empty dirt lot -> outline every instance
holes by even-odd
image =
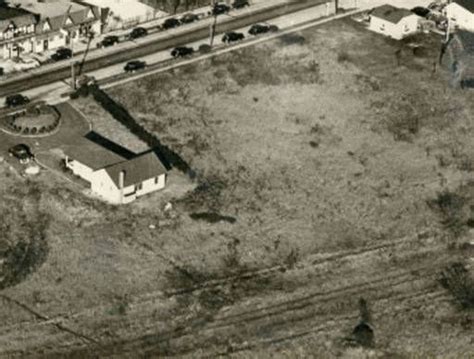
[[[474,292],[472,258],[474,191],[473,93],[447,89],[443,71],[435,67],[441,38],[426,36],[401,44],[368,32],[347,19],[144,79],[109,91],[138,121],[184,159],[195,172],[196,189],[183,195],[171,190],[155,194],[126,207],[112,207],[87,199],[46,172],[31,183],[6,182],[2,197],[13,203],[2,206],[25,206],[24,227],[42,235],[31,243],[40,243],[33,252],[17,244],[27,235],[18,230],[7,238],[5,254],[2,268],[9,275],[0,294],[0,346],[3,357],[108,357],[210,357],[222,355],[240,358],[367,357],[457,357],[472,355]],[[33,253],[28,273],[17,269],[24,253]],[[362,319],[370,323],[371,332],[353,331]],[[4,215],[4,227],[12,228],[13,219]],[[169,200],[174,207],[169,211],[162,210]],[[2,165],[2,179],[10,172]]]

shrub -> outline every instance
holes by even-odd
[[[351,61],[351,57],[350,56],[347,52],[343,51],[342,51],[337,54],[337,62],[341,63],[345,62],[349,62]]]
[[[23,129],[23,133],[27,135],[30,133],[30,129],[27,127]]]
[[[467,309],[471,310],[474,309],[474,281],[462,263],[456,262],[446,267],[440,274],[439,281],[442,286],[450,292],[462,309]]]
[[[37,133],[37,128],[35,127],[34,126],[31,130],[31,134],[33,134],[33,135]]]

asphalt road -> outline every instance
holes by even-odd
[[[201,27],[195,28],[191,31],[174,35],[162,40],[150,43],[143,43],[131,50],[127,48],[105,56],[89,60],[84,65],[82,71],[88,72],[119,63],[122,63],[135,58],[145,56],[156,52],[183,45],[208,37],[210,30],[208,24],[203,24]],[[283,4],[270,9],[266,8],[258,11],[248,16],[243,17],[229,18],[223,14],[221,18],[227,17],[225,22],[218,22],[216,28],[216,32],[224,32],[243,27],[258,22],[263,22],[279,16],[305,9],[326,2],[323,0],[299,0],[294,2]],[[46,73],[35,74],[30,77],[6,83],[0,86],[0,98],[10,94],[19,93],[30,88],[48,84],[66,79],[70,76],[70,65],[65,62],[65,66],[58,68]]]

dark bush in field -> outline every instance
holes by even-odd
[[[469,195],[459,194],[463,191],[469,193],[471,186],[467,186],[459,190],[460,193],[448,191],[439,192],[435,199],[428,201],[428,205],[433,209],[438,212],[441,218],[441,223],[456,237],[458,237],[464,233],[471,215],[471,212],[469,208],[469,204],[472,199]]]
[[[473,310],[474,308],[474,280],[462,263],[457,262],[446,267],[440,274],[439,281],[442,286],[450,292],[462,309]]]
[[[230,223],[234,223],[236,222],[236,218],[229,216],[221,215],[217,213],[213,212],[201,212],[199,213],[192,213],[191,212],[190,217],[195,220],[203,220],[210,223],[226,222]]]

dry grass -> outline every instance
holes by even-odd
[[[76,315],[62,320],[99,340],[105,353],[199,357],[228,353],[235,357],[308,356],[365,357],[367,350],[345,345],[360,319],[358,299],[366,299],[375,329],[374,350],[376,354],[408,356],[416,353],[461,354],[472,347],[469,323],[452,303],[453,296],[438,282],[440,269],[460,260],[462,249],[447,251],[452,235],[442,216],[453,218],[464,227],[454,241],[465,242],[472,213],[469,158],[474,154],[472,139],[472,94],[447,90],[442,74],[432,74],[432,60],[437,50],[437,37],[422,38],[427,50],[415,57],[409,47],[403,45],[399,67],[393,54],[402,46],[343,21],[305,31],[296,38],[278,40],[145,79],[109,91],[144,126],[188,162],[197,174],[197,188],[183,197],[164,192],[128,207],[116,208],[92,202],[69,191],[50,190],[41,203],[56,220],[50,230],[48,259],[33,276],[8,292],[52,316],[72,312]],[[23,346],[32,353],[45,341],[20,340],[21,333],[14,331],[3,343],[14,352]],[[77,337],[57,351],[83,357],[90,353]],[[45,327],[28,323],[31,336],[41,337]],[[61,342],[61,335],[49,333],[44,340]],[[174,209],[164,212],[164,202],[171,201]],[[8,324],[16,321],[2,312]],[[338,57],[343,50],[351,60]],[[452,200],[438,194],[449,193]]]

